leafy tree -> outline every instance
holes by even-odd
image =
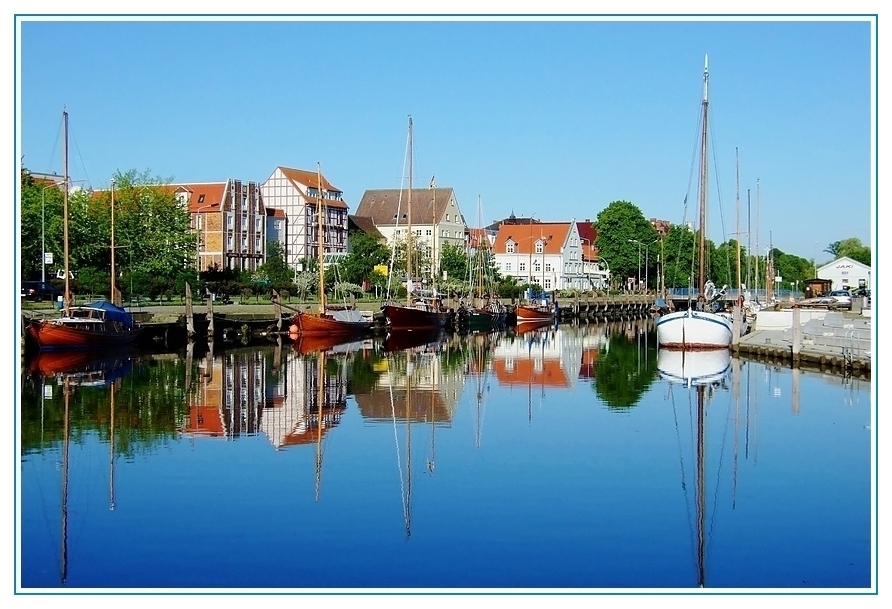
[[[643,277],[647,273],[644,246],[658,241],[659,235],[656,230],[644,216],[640,209],[631,202],[620,200],[612,202],[598,214],[595,225],[599,234],[595,242],[600,257],[606,260],[613,276],[622,278],[636,276],[641,268]],[[655,257],[652,265],[656,265]]]
[[[360,285],[367,279],[373,279],[373,270],[376,265],[387,264],[390,256],[390,250],[374,236],[358,231],[354,231],[348,236],[350,247],[350,253],[339,263],[341,278],[345,281]]]
[[[266,260],[257,270],[256,276],[265,278],[274,285],[287,284],[291,281],[293,275],[291,270],[287,265],[285,261],[285,254],[284,249],[279,241],[274,241],[267,242]]]
[[[443,244],[440,253],[440,270],[446,272],[448,278],[460,281],[466,281],[468,277],[469,260],[463,249],[457,245],[448,242]]]
[[[829,253],[834,259],[839,257],[839,249],[842,241],[837,241],[829,244],[823,251]]]
[[[848,257],[861,263],[867,265],[871,265],[871,248],[862,244],[859,238],[848,238],[838,242],[837,257]]]
[[[42,180],[36,180],[27,169],[22,169],[20,176],[21,195],[19,216],[21,232],[19,258],[21,277],[26,280],[36,280],[41,278],[42,245],[45,241],[46,251],[53,254],[53,265],[46,267],[46,277],[54,276],[56,270],[63,268],[63,193],[61,187]]]
[[[81,268],[78,274],[74,290],[83,296],[103,295],[110,293],[110,279],[109,274],[92,267]]]

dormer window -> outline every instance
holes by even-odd
[[[200,204],[204,202],[205,199],[205,195],[204,194],[200,194],[198,199],[198,203]]]
[[[508,241],[506,244],[506,253],[515,253],[515,243],[512,241]]]
[[[541,241],[537,241],[535,245],[535,253],[543,253],[544,249],[544,243]]]

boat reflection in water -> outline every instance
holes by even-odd
[[[731,363],[731,355],[729,349],[721,349],[706,351],[689,351],[660,348],[658,354],[657,367],[661,377],[672,383],[679,383],[687,386],[694,385],[707,385],[719,382],[724,379],[730,369]]]
[[[658,368],[660,375],[670,383],[684,386],[691,394],[689,401],[695,401],[694,422],[694,476],[695,484],[693,501],[695,506],[694,522],[690,523],[696,538],[696,567],[698,588],[706,587],[707,510],[706,501],[707,462],[708,458],[706,447],[707,425],[707,405],[719,389],[724,389],[724,383],[731,368],[730,350],[724,349],[709,351],[679,351],[661,348],[658,355]],[[719,486],[718,469],[716,473],[715,486]],[[687,476],[682,466],[682,479]],[[710,531],[715,527],[714,516]],[[687,500],[687,488],[683,486]],[[679,416],[676,412],[676,425]],[[735,440],[738,435],[735,427]],[[682,455],[680,462],[685,463]]]
[[[870,431],[862,429],[869,406],[867,387],[840,385],[839,378],[773,367],[720,352],[658,351],[651,323],[544,327],[518,335],[507,330],[440,339],[414,333],[412,348],[387,351],[380,339],[365,342],[305,341],[213,350],[206,344],[181,353],[122,356],[119,364],[61,354],[24,361],[21,408],[21,575],[23,587],[149,587],[464,588],[710,587],[862,585],[869,581]],[[309,559],[268,560],[270,548],[295,548],[314,548]],[[450,555],[461,569],[431,569],[425,555]],[[759,416],[760,400],[769,400],[770,416]],[[778,486],[778,471],[796,483]],[[634,548],[632,560],[610,560]],[[827,403],[804,398],[819,390]],[[850,401],[832,407],[833,394]],[[821,451],[829,441],[840,450]],[[594,551],[598,565],[585,564]]]

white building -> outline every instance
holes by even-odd
[[[279,166],[261,186],[265,207],[284,211],[285,221],[284,238],[285,262],[294,269],[302,259],[316,257],[318,249],[317,197],[320,191],[326,213],[323,220],[325,227],[324,246],[325,252],[345,254],[347,250],[348,206],[343,200],[341,191],[328,182],[323,174],[320,188],[318,172],[287,168]],[[282,231],[276,234],[282,236]]]
[[[870,288],[871,267],[848,257],[842,257],[818,268],[817,274],[817,278],[832,281],[832,290],[848,289],[852,290],[862,287]]]
[[[418,247],[432,250],[432,260],[438,260],[444,244],[449,243],[465,251],[467,226],[452,188],[432,186],[428,188],[413,188],[411,192],[413,242]],[[409,218],[408,214],[409,194],[408,189],[377,189],[365,191],[356,212],[356,216],[370,218],[379,232],[387,239],[388,244],[392,244],[395,240],[406,241]]]
[[[576,220],[569,222],[536,222],[520,224],[501,224],[493,246],[493,254],[501,276],[512,276],[520,283],[538,284],[546,291],[565,289],[589,290],[606,288],[609,282],[609,271],[602,269],[596,258],[592,243],[580,237]]]

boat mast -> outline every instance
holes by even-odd
[[[706,242],[705,238],[708,159],[707,135],[708,131],[708,54],[705,59],[703,79],[702,120],[701,145],[699,221],[700,225],[699,244],[699,259],[698,292],[703,295],[706,277],[705,260],[705,250]]]
[[[435,176],[432,176],[431,182],[429,188],[432,192],[432,204],[433,216],[432,220],[433,228],[433,237],[431,243],[431,271],[432,275],[431,279],[433,293],[436,297],[437,291],[436,287],[438,271],[438,260],[436,244],[437,236],[437,216],[436,197]]]
[[[63,156],[63,183],[64,187],[63,196],[63,229],[64,235],[63,239],[64,245],[64,290],[63,313],[66,318],[69,314],[71,296],[69,278],[69,226],[68,222],[69,214],[69,187],[68,164],[68,111],[63,109],[63,129],[64,133]]]
[[[411,204],[412,200],[412,176],[413,166],[412,162],[413,152],[412,145],[413,147],[413,125],[411,116],[409,117],[408,172],[408,188],[407,211],[407,252],[406,256],[407,276],[407,287],[413,286],[412,281],[412,208]],[[411,306],[411,293],[407,288],[407,303]]]
[[[740,292],[741,286],[741,259],[740,236],[740,207],[739,184],[739,151],[735,147],[736,163],[736,239],[736,253],[737,275],[737,282],[738,292]]]
[[[757,177],[757,201],[755,239],[755,249],[756,253],[755,258],[755,266],[754,279],[756,291],[756,297],[758,301],[759,262],[759,235],[760,201],[760,195],[759,180]]]
[[[317,161],[317,212],[318,244],[317,251],[319,271],[319,310],[320,314],[325,314],[325,284],[324,261],[324,228],[323,207],[321,167]]]
[[[121,304],[116,296],[115,252],[115,217],[114,208],[115,180],[112,178],[110,187],[111,199],[110,207],[111,209],[111,254],[110,258],[111,264],[111,276],[110,297],[112,304],[119,306]]]

